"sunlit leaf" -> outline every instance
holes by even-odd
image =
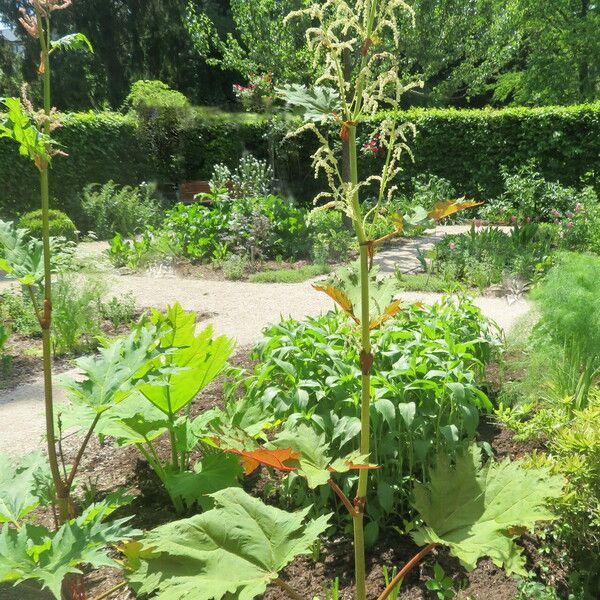
[[[340,112],[341,108],[339,94],[335,89],[323,86],[319,86],[309,89],[305,86],[300,84],[290,84],[276,90],[278,96],[286,101],[288,106],[303,116],[304,120],[316,122],[324,122],[333,117],[334,113]]]
[[[477,206],[482,205],[484,202],[463,200],[459,199],[460,200],[449,200],[436,204],[432,210],[428,214],[429,218],[437,221],[463,210]]]
[[[149,533],[143,540],[143,546],[131,545],[126,548],[128,563],[135,572],[129,576],[130,584],[140,596],[151,595],[154,600],[219,600],[226,598],[249,600],[265,593],[267,587],[296,556],[308,554],[313,544],[328,526],[329,515],[306,522],[310,507],[293,514],[267,505],[238,488],[228,488],[212,495],[215,503],[214,509],[194,517],[160,526]]]
[[[375,319],[370,322],[369,328],[372,330],[378,327],[390,318],[396,315],[401,309],[401,300],[396,300],[386,307],[382,315]]]
[[[359,321],[354,313],[354,307],[352,302],[341,289],[331,286],[323,286],[314,284],[313,287],[316,291],[322,292],[326,294],[336,302],[340,307],[345,312],[358,323]]]
[[[301,456],[295,452],[290,448],[269,449],[264,447],[259,447],[253,450],[240,450],[235,448],[223,449],[227,452],[237,454],[242,457],[242,466],[246,475],[251,474],[260,464],[282,471],[294,471],[295,467],[284,464],[288,461],[297,459]]]
[[[69,34],[62,37],[57,40],[51,42],[51,50],[60,49],[65,49],[74,50],[81,49],[91,53],[93,53],[93,48],[89,39],[82,33],[72,33],[74,34]]]
[[[507,572],[526,576],[525,559],[522,555],[522,548],[515,543],[515,539],[522,529],[532,530],[538,522],[552,520],[554,516],[547,506],[547,500],[560,496],[564,483],[563,477],[550,475],[547,469],[524,468],[521,462],[506,460],[499,463],[490,460],[482,467],[481,449],[473,445],[470,451],[464,451],[457,456],[455,465],[451,465],[449,457],[445,454],[439,455],[434,468],[430,471],[428,484],[416,484],[414,494],[414,505],[426,525],[412,534],[418,545],[432,544],[448,545],[451,554],[457,557],[466,568],[474,569],[479,559],[485,556],[490,557],[497,566],[505,568]]]

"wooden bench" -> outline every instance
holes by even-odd
[[[210,193],[211,190],[209,181],[202,181],[199,180],[195,181],[190,181],[181,183],[178,188],[178,200],[185,204],[190,204],[196,202],[206,202],[196,198],[197,195],[205,193]]]

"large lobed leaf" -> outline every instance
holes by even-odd
[[[34,453],[24,458],[16,465],[14,459],[0,454],[0,523],[12,523],[16,525],[26,516],[45,500],[44,493],[51,485],[51,477],[47,463],[47,459],[40,453]]]
[[[140,595],[151,593],[156,600],[220,600],[225,597],[229,599],[249,600],[264,593],[269,583],[278,577],[278,573],[298,555],[309,553],[311,546],[328,526],[329,515],[304,523],[310,507],[295,513],[289,513],[267,505],[238,488],[228,488],[212,495],[216,508],[197,516],[158,527],[147,535],[142,546],[136,543],[125,547],[125,553],[134,572],[129,581]]]
[[[309,89],[305,86],[300,84],[290,84],[276,90],[279,97],[285,100],[289,108],[302,115],[306,121],[319,122],[324,122],[333,117],[336,112],[340,112],[341,108],[339,93],[335,89],[323,86],[319,86]]]
[[[196,313],[186,313],[178,303],[169,309],[165,315],[155,312],[152,318],[161,335],[161,347],[171,352],[156,359],[154,367],[160,374],[147,383],[143,383],[137,387],[146,398],[167,415],[174,415],[192,401],[196,395],[219,375],[233,351],[234,341],[224,336],[213,338],[213,330],[210,325],[196,336],[195,331]]]
[[[474,569],[478,560],[486,555],[498,566],[504,567],[508,573],[527,575],[522,549],[514,541],[523,530],[532,530],[538,522],[551,520],[555,517],[546,505],[547,499],[559,497],[565,481],[559,476],[553,476],[545,469],[525,469],[519,461],[505,460],[499,463],[490,460],[482,467],[481,450],[475,446],[458,455],[454,467],[446,455],[440,455],[434,468],[430,474],[430,484],[416,484],[413,503],[426,525],[412,534],[417,544],[441,544],[449,547],[451,553],[458,558],[467,569]]]
[[[125,525],[128,518],[105,523],[103,521],[114,508],[102,503],[90,507],[78,518],[65,523],[58,531],[52,532],[45,528],[23,523],[19,530],[5,525],[0,531],[0,583],[18,583],[28,580],[38,581],[43,588],[48,588],[57,599],[61,600],[61,588],[64,577],[70,573],[80,573],[80,565],[89,564],[95,567],[104,566],[116,566],[115,562],[106,555],[106,546],[132,537],[140,533]]]

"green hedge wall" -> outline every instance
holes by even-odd
[[[600,103],[567,107],[523,108],[491,110],[416,109],[396,114],[399,121],[410,120],[416,124],[418,132],[413,144],[415,162],[406,159],[401,183],[409,184],[412,177],[420,173],[432,173],[449,179],[460,194],[485,199],[495,197],[501,190],[500,167],[515,169],[534,158],[546,179],[559,181],[566,185],[576,185],[587,172],[594,171],[600,175]],[[144,181],[158,181],[168,193],[173,191],[173,184],[183,180],[209,178],[214,164],[222,161],[233,167],[245,150],[265,159],[268,155],[267,123],[263,116],[244,114],[227,114],[205,109],[197,109],[191,122],[182,131],[170,131],[150,141],[133,118],[115,113],[88,113],[66,115],[63,126],[54,134],[70,157],[54,159],[51,181],[53,207],[63,209],[77,219],[80,192],[87,183],[103,183],[111,179],[121,184],[134,184]],[[38,174],[27,160],[18,156],[10,139],[0,139],[0,216],[20,214],[38,207]],[[310,136],[277,148],[278,173],[283,189],[302,201],[310,201],[322,183],[313,181],[309,156],[316,144]],[[379,171],[381,158],[363,160],[362,168],[367,174]]]

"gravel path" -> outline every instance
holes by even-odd
[[[164,308],[169,304],[179,301],[184,309],[207,314],[203,324],[212,323],[216,333],[235,337],[239,347],[246,346],[258,340],[264,327],[284,317],[302,318],[306,316],[315,316],[331,308],[332,302],[328,297],[313,290],[310,282],[295,284],[259,284],[240,282],[185,279],[175,277],[167,278],[147,276],[114,276],[110,291],[111,295],[134,294],[140,307]],[[41,437],[44,431],[43,406],[43,389],[41,379],[0,394],[0,453],[23,454],[42,446]],[[378,258],[383,272],[393,272],[399,263],[405,273],[418,265],[414,251],[419,245],[424,249],[451,228],[439,228],[428,237],[404,242],[379,253]],[[520,301],[509,306],[504,298],[479,297],[475,301],[485,315],[493,319],[507,331],[528,309],[527,303]],[[440,298],[440,294],[414,293],[403,293],[401,297],[407,301],[434,302]],[[95,243],[93,248],[84,246],[82,250],[90,255],[102,250],[103,244]],[[64,397],[61,390],[56,388],[56,399],[60,402]],[[457,226],[451,226],[452,230],[465,230]],[[8,283],[0,281],[0,290]]]

